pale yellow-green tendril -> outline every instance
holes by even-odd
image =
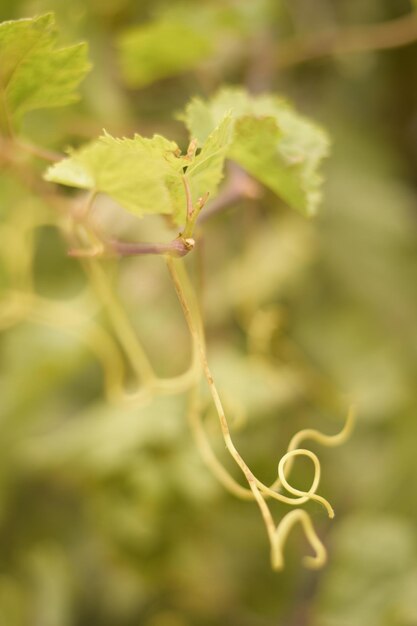
[[[287,537],[294,524],[299,520],[311,546],[316,553],[316,557],[305,557],[304,563],[308,568],[319,568],[326,562],[326,551],[314,530],[311,519],[307,513],[301,509],[289,512],[276,527],[269,509],[265,501],[268,497],[268,493],[260,493],[259,488],[255,491],[252,485],[249,489],[239,484],[226,469],[216,456],[205,432],[201,418],[201,411],[197,401],[197,395],[192,393],[189,411],[189,420],[198,447],[205,463],[222,485],[234,495],[239,498],[247,500],[256,499],[261,510],[268,534],[271,546],[271,560],[273,568],[277,570],[283,568],[283,547]],[[293,446],[314,434],[314,439],[323,445],[330,446],[341,444],[349,437],[354,421],[354,410],[351,406],[343,430],[335,435],[326,435],[309,429],[301,431],[292,439],[290,445],[291,449],[280,460],[278,471],[280,484],[292,493],[297,494],[303,493],[291,486],[288,482],[286,475],[289,470],[288,465],[293,462],[296,456],[303,454],[310,457],[320,467],[318,457],[308,450],[298,449]],[[314,491],[318,486],[320,474],[316,471],[310,491]]]
[[[218,414],[222,431],[226,446],[234,459],[248,480],[250,476],[260,489],[271,497],[282,502],[290,504],[298,504],[306,501],[306,499],[316,499],[324,505],[328,510],[330,517],[332,514],[332,509],[325,499],[317,495],[310,490],[309,492],[301,492],[304,494],[299,498],[290,498],[274,491],[256,478],[241,457],[236,448],[232,440],[229,427],[218,391],[214,383],[213,377],[209,368],[205,352],[204,342],[200,337],[200,324],[194,321],[191,310],[185,297],[185,293],[182,288],[176,268],[178,262],[167,256],[166,261],[171,276],[187,322],[193,341],[196,345],[200,354],[201,364],[207,380],[212,398]]]
[[[203,426],[201,414],[201,409],[196,402],[195,394],[193,394],[188,413],[190,425],[203,459],[212,472],[223,486],[238,498],[249,500],[253,499],[253,494],[251,490],[239,484],[218,459],[215,454]],[[321,436],[320,443],[325,446],[334,445],[338,445],[335,440],[341,443],[347,439],[352,428],[354,416],[352,407],[348,415],[345,426],[341,432],[335,435],[325,435],[316,431],[313,432]],[[287,451],[283,458],[284,462],[280,460],[281,469],[278,470],[281,477],[285,477],[289,472],[289,466],[292,461],[292,456],[296,456],[305,451],[293,447]],[[313,483],[308,493],[315,493],[320,476],[316,471],[313,479]],[[278,482],[281,487],[282,482],[279,476],[276,481],[268,488],[276,491]],[[306,494],[290,486],[289,491],[293,493],[297,490],[297,495]],[[315,459],[315,467],[317,462],[320,473],[320,466],[317,455],[314,455]],[[306,450],[306,456],[310,456],[312,451]],[[300,431],[297,436],[302,434],[309,431]],[[265,491],[265,498],[269,497],[268,491]],[[290,446],[295,441],[293,437]]]
[[[271,543],[271,559],[272,567],[276,570],[281,570],[284,566],[283,548],[287,538],[294,525],[298,522],[301,524],[307,539],[315,554],[314,556],[305,556],[303,560],[305,566],[311,569],[319,569],[324,565],[327,559],[326,549],[319,538],[313,526],[311,518],[305,510],[301,509],[296,509],[287,513],[282,519],[276,528]]]
[[[283,562],[282,548],[288,534],[295,523],[299,520],[309,542],[316,553],[314,557],[306,557],[305,564],[310,567],[319,567],[325,562],[326,556],[325,549],[314,530],[310,517],[306,511],[298,509],[286,515],[276,527],[266,500],[267,496],[285,503],[295,505],[314,500],[322,504],[327,510],[329,517],[334,517],[333,509],[326,499],[316,493],[320,480],[320,463],[317,455],[308,449],[296,447],[305,438],[313,438],[325,445],[333,445],[344,440],[350,431],[353,415],[352,409],[349,413],[347,423],[341,433],[335,436],[323,435],[317,431],[302,431],[290,444],[290,448],[278,463],[278,478],[272,489],[256,478],[237,450],[233,442],[223,406],[207,361],[201,323],[188,303],[177,269],[180,262],[166,256],[166,262],[193,341],[199,351],[201,364],[219,419],[223,437],[226,447],[244,475],[249,485],[249,489],[242,487],[227,471],[217,459],[204,432],[195,400],[191,402],[189,417],[196,439],[205,461],[212,469],[217,478],[228,488],[239,497],[254,498],[259,506],[267,531],[271,546],[271,557],[273,569],[281,569]],[[289,484],[285,471],[286,465],[291,466],[296,456],[305,456],[312,460],[314,467],[314,475],[309,491],[302,491]],[[277,491],[277,480],[279,487],[283,486],[293,497],[285,496]],[[182,272],[186,271],[182,264]]]
[[[343,429],[338,433],[334,435],[326,435],[314,429],[304,429],[295,434],[292,438],[289,445],[287,454],[293,452],[298,449],[301,443],[307,440],[311,440],[327,447],[334,447],[342,444],[347,441],[351,434],[354,426],[355,416],[355,409],[354,405],[350,405]],[[283,486],[285,486],[280,475],[271,487],[278,490]],[[287,473],[288,475],[292,468],[294,460],[294,455],[288,460]]]

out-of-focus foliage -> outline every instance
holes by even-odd
[[[235,122],[233,139],[228,154],[230,158],[239,164],[273,191],[280,195],[293,207],[308,215],[314,215],[321,198],[319,188],[322,181],[316,170],[328,152],[329,141],[325,133],[308,120],[302,118],[283,101],[270,96],[251,98],[242,90],[228,89],[220,91],[208,105],[196,98],[187,106],[184,118],[192,135],[202,142],[228,111],[232,111]]]
[[[82,44],[55,50],[56,36],[53,15],[48,14],[36,19],[27,19],[3,22],[0,26],[0,50],[1,66],[0,85],[2,101],[0,123],[3,128],[13,127],[14,120],[20,120],[23,114],[34,109],[62,106],[77,100],[76,88],[89,69],[86,54],[86,45]]]
[[[134,87],[141,87],[152,83],[156,80],[178,74],[194,67],[202,59],[208,56],[211,51],[210,38],[203,32],[195,31],[190,25],[165,20],[134,28],[124,33],[120,39],[120,58],[122,70],[128,84]]]
[[[333,140],[332,157],[327,160],[324,205],[316,219],[307,222],[266,190],[258,201],[240,201],[205,223],[203,244],[186,259],[191,273],[202,288],[210,360],[242,454],[265,480],[272,480],[270,459],[279,458],[293,433],[305,426],[338,432],[349,400],[354,398],[359,408],[358,426],[345,447],[320,453],[323,472],[321,491],[334,505],[337,518],[329,524],[315,505],[310,508],[320,535],[329,550],[329,564],[317,574],[300,569],[300,559],[309,550],[300,531],[294,530],[286,550],[287,569],[278,575],[270,571],[263,529],[256,509],[227,495],[204,467],[185,421],[186,397],[157,395],[135,404],[138,353],[131,359],[112,335],[103,275],[116,293],[159,376],[172,376],[185,369],[190,356],[187,334],[161,258],[105,260],[92,288],[92,264],[67,258],[68,219],[30,191],[0,162],[0,621],[7,626],[134,626],[221,626],[414,626],[417,622],[416,501],[414,495],[416,472],[417,279],[416,218],[417,148],[416,45],[381,52],[331,57],[278,71],[281,47],[288,36],[307,37],[321,32],[396,18],[410,10],[409,2],[326,0],[196,2],[108,0],[62,3],[51,0],[1,0],[0,17],[5,21],[55,11],[63,46],[87,39],[94,68],[82,85],[82,102],[64,109],[28,113],[22,125],[23,138],[52,150],[89,141],[106,128],[113,136],[164,134],[186,151],[188,138],[174,118],[194,95],[209,101],[225,82],[287,95],[302,113],[324,123]],[[177,19],[205,38],[204,23],[217,31],[209,57],[162,77],[156,56],[141,69],[148,86],[134,90],[120,71],[120,41],[132,29]],[[107,200],[101,199],[94,211],[98,226],[108,233],[135,240],[157,240],[170,235],[165,223],[152,216],[139,221]],[[220,457],[225,458],[216,422],[207,401],[205,424]],[[18,168],[37,167],[40,181],[45,164],[21,153]],[[300,462],[294,473],[298,485],[307,485],[311,471]],[[126,386],[132,397],[121,402],[121,391]]]

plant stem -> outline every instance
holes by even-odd
[[[136,243],[124,242],[113,239],[105,242],[105,246],[110,252],[120,256],[149,255],[159,255],[170,254],[174,256],[182,257],[189,253],[193,247],[192,243],[179,237],[168,243],[156,243],[140,242]]]
[[[297,498],[291,498],[272,490],[256,478],[237,450],[232,440],[229,427],[220,397],[207,361],[204,342],[201,335],[201,329],[200,324],[195,322],[183,288],[178,275],[176,262],[172,257],[166,256],[166,263],[180,303],[192,338],[196,345],[200,356],[200,361],[218,416],[223,437],[227,448],[247,480],[252,491],[253,491],[252,484],[254,482],[264,495],[268,495],[275,499],[292,505],[304,503],[310,499],[313,499],[321,503],[327,510],[330,517],[334,516],[333,510],[329,503],[322,497],[316,494],[313,488],[318,485],[318,481],[314,478],[312,487],[308,492],[298,492],[305,494]]]

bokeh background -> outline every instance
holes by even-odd
[[[393,47],[374,51],[381,40],[371,26],[411,14],[413,6],[405,0],[235,0],[182,2],[175,0],[0,0],[1,20],[55,12],[62,44],[87,39],[94,68],[82,86],[82,100],[74,106],[29,115],[22,133],[33,142],[56,151],[88,141],[106,129],[115,136],[161,133],[186,146],[185,128],[175,117],[193,95],[211,96],[222,84],[244,85],[253,92],[280,93],[330,132],[333,152],[324,167],[326,179],[322,210],[313,221],[296,214],[266,190],[258,201],[237,202],[205,223],[200,253],[186,259],[196,282],[203,276],[202,298],[207,329],[210,361],[232,419],[235,439],[248,462],[265,480],[273,480],[277,461],[298,428],[315,427],[331,434],[340,430],[350,400],[358,405],[358,422],[351,440],[340,448],[319,450],[323,468],[322,492],[336,508],[336,520],[328,521],[319,507],[310,507],[314,523],[330,554],[327,566],[317,573],[302,569],[301,558],[309,550],[300,529],[294,529],[286,549],[286,570],[271,572],[266,535],[256,507],[227,495],[202,463],[185,420],[185,396],[157,396],[147,408],[121,407],[105,398],[103,368],[91,346],[98,325],[106,337],[112,332],[79,261],[67,257],[61,218],[3,168],[0,172],[0,417],[0,625],[9,626],[417,626],[417,359],[417,42],[417,17],[395,26],[381,38]],[[134,258],[102,263],[120,301],[159,375],[173,375],[185,368],[190,355],[187,334],[161,258]],[[97,217],[113,233],[147,239],[164,228],[156,219],[135,220],[102,199]],[[207,427],[226,463],[214,415],[207,411]],[[310,467],[298,463],[295,480],[308,482]],[[128,384],[134,389],[137,381],[126,365]],[[96,327],[82,322],[94,310]],[[318,48],[321,58],[305,59]]]

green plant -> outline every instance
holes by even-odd
[[[305,558],[306,566],[317,568],[325,562],[325,548],[315,531],[309,513],[301,508],[292,509],[276,526],[267,501],[271,499],[296,507],[311,500],[320,503],[331,518],[335,514],[328,501],[317,493],[320,480],[320,462],[316,454],[301,445],[308,439],[330,447],[342,443],[352,429],[353,413],[350,409],[343,431],[330,437],[312,429],[301,430],[291,440],[286,453],[279,461],[277,479],[269,486],[256,477],[235,446],[226,413],[207,359],[204,329],[199,300],[183,259],[198,245],[205,219],[222,208],[226,208],[235,197],[256,197],[263,185],[305,216],[313,216],[320,202],[321,177],[318,172],[319,165],[328,152],[328,140],[325,132],[296,112],[282,99],[269,95],[252,97],[243,90],[228,88],[219,91],[210,101],[192,100],[180,117],[185,123],[190,134],[190,141],[184,154],[176,143],[158,135],[152,137],[116,138],[107,133],[63,157],[21,139],[19,131],[23,115],[34,109],[66,105],[76,99],[76,88],[89,69],[84,44],[55,50],[54,16],[48,14],[38,18],[0,24],[0,69],[1,99],[0,122],[3,165],[9,172],[58,213],[55,223],[68,243],[70,256],[78,258],[110,321],[111,333],[92,319],[89,345],[105,371],[107,399],[121,406],[145,407],[159,394],[188,396],[188,417],[203,459],[221,483],[236,496],[256,501],[264,520],[271,547],[271,559],[274,570],[283,568],[283,545],[294,524],[300,523],[315,555]],[[179,376],[167,378],[157,376],[113,289],[100,258],[150,254],[163,256],[187,324],[192,344],[192,359],[189,368]],[[26,317],[78,333],[86,321],[37,295],[30,277],[31,252],[29,247],[22,253],[27,256],[17,284],[4,297],[3,327],[13,325]],[[103,195],[110,197],[126,210],[139,217],[150,214],[163,215],[177,236],[166,242],[137,242],[121,241],[98,228],[92,217]],[[226,469],[214,453],[201,418],[201,381],[204,374],[219,420],[221,433],[228,451],[246,479],[248,486],[242,486]],[[301,490],[289,484],[289,473],[298,456],[309,458],[315,468],[309,489]],[[43,177],[48,182],[84,190],[81,195],[69,196],[41,180],[25,152],[52,162]],[[122,361],[126,357],[139,384],[134,392],[125,390]],[[229,177],[224,188],[219,191],[227,158],[231,163]],[[40,213],[25,228],[34,229],[43,221]]]

